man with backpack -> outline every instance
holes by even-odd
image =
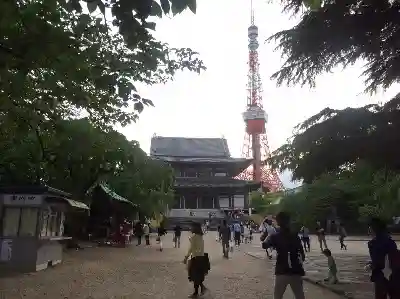
[[[277,232],[277,231],[273,224],[272,220],[266,219],[263,224],[263,234],[266,234],[267,237],[263,239],[266,241],[271,236]],[[262,248],[266,250],[267,257],[270,259],[272,259],[272,252],[273,248],[267,248],[263,242],[262,247]],[[270,249],[271,251],[271,253],[267,250]]]
[[[261,241],[265,242],[264,248],[275,248],[277,255],[277,259],[275,269],[275,274],[274,299],[283,299],[284,294],[288,285],[290,286],[296,299],[305,299],[302,276],[304,276],[305,272],[303,267],[303,263],[305,259],[305,255],[301,241],[297,234],[292,232],[290,229],[290,216],[284,212],[279,212],[276,217],[276,221],[280,228],[279,232],[272,235],[267,238],[267,234],[263,234]]]
[[[400,280],[400,253],[395,242],[388,233],[386,225],[381,219],[373,218],[370,223],[370,228],[374,236],[372,240],[368,242],[369,253],[371,260],[369,267],[371,271],[371,280],[374,284],[375,294],[375,299],[396,299],[400,298],[400,288],[396,285]]]

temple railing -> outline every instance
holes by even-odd
[[[221,210],[217,209],[171,209],[168,213],[168,217],[173,218],[186,218],[190,217],[195,218],[202,218],[206,219],[210,218],[210,214],[212,219],[213,218],[223,218],[226,216],[225,215]]]

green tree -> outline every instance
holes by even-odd
[[[41,172],[42,162],[43,162],[41,154],[42,153],[41,144],[36,135],[36,131],[32,130],[23,121],[19,126],[15,120],[10,121],[8,116],[0,114],[0,121],[2,130],[2,134],[0,134],[0,149],[1,153],[0,158],[0,179],[3,184],[7,184],[14,185],[18,183],[27,184],[34,182],[40,182],[42,173]]]
[[[104,125],[120,124],[125,125],[135,120],[146,105],[153,105],[152,101],[141,97],[135,86],[138,81],[149,85],[171,80],[177,70],[186,69],[199,72],[205,67],[190,48],[176,49],[155,40],[149,32],[155,28],[149,23],[145,23],[130,32],[137,37],[134,42],[122,34],[114,32],[109,21],[94,14],[87,14],[78,10],[79,1],[14,0],[0,2],[0,17],[2,21],[0,25],[0,113],[14,115],[15,119],[23,118],[31,122],[36,127],[45,120],[56,120],[76,117],[83,114],[88,116],[91,121]],[[133,4],[137,1],[120,1],[112,6],[113,11],[125,9],[117,6],[128,2]],[[75,12],[67,11],[67,5],[74,5]],[[93,5],[102,1],[91,1],[89,11],[92,11]]]
[[[250,193],[250,207],[255,210],[254,212],[263,216],[264,216],[272,214],[276,214],[277,203],[279,202],[283,195],[283,192],[267,193],[261,192],[259,191],[255,191]]]
[[[260,211],[262,211],[266,203],[264,200],[264,193],[259,191],[252,191],[250,195],[250,206],[253,210],[254,209],[259,212]]]
[[[368,91],[374,91],[379,87],[387,88],[393,83],[398,81],[400,73],[400,66],[397,54],[399,50],[398,40],[400,29],[400,5],[398,1],[387,0],[377,1],[355,0],[340,1],[330,0],[318,1],[312,10],[302,11],[302,1],[294,0],[282,0],[285,6],[285,10],[294,14],[301,15],[300,22],[290,29],[276,33],[269,39],[278,41],[278,48],[282,51],[285,61],[280,70],[273,75],[279,84],[307,84],[311,86],[315,86],[315,79],[319,74],[332,71],[337,66],[345,67],[361,60],[365,62],[363,75],[365,76]],[[307,2],[316,2],[312,0]]]
[[[147,20],[151,17],[157,17],[161,18],[164,15],[168,15],[171,13],[175,15],[180,13],[189,8],[195,14],[197,5],[196,0],[162,0],[158,1],[150,0],[138,0],[134,1],[126,0],[88,0],[84,1],[74,0],[56,0],[55,2],[68,10],[77,13],[81,13],[85,7],[91,13],[101,13],[105,19],[109,19],[110,23],[118,28],[120,33],[124,38],[127,44],[134,47],[140,42],[149,38],[148,28],[155,29],[156,23]]]
[[[279,205],[279,210],[288,211],[292,216],[293,220],[297,223],[308,225],[314,225],[317,220],[324,220],[334,217],[340,218],[350,230],[355,230],[362,227],[362,222],[366,222],[371,216],[378,216],[388,220],[400,213],[399,199],[398,194],[400,185],[398,175],[383,170],[379,171],[365,163],[359,162],[353,167],[339,173],[325,174],[316,179],[310,184],[305,184],[298,193],[283,197]]]
[[[376,187],[372,196],[369,197],[368,200],[361,203],[359,208],[360,220],[365,222],[373,216],[378,217],[387,221],[388,222],[392,222],[392,217],[400,215],[400,198],[399,194],[400,190],[400,175],[392,173],[389,175],[385,172],[381,172],[376,173],[375,181],[382,183]]]
[[[147,158],[145,154],[140,148],[138,143],[128,141],[125,136],[113,130],[104,131],[99,128],[94,126],[86,118],[69,121],[63,121],[57,124],[57,130],[54,132],[49,132],[48,140],[46,143],[48,160],[44,179],[49,185],[70,191],[78,199],[83,199],[90,188],[95,184],[120,171],[129,163],[139,163]]]
[[[0,159],[0,165],[1,183],[13,185],[22,184],[43,183],[73,194],[74,199],[85,200],[91,188],[98,183],[105,182],[110,185],[115,192],[133,202],[139,204],[146,213],[164,211],[166,206],[171,203],[173,181],[172,170],[166,165],[151,160],[140,148],[136,141],[128,141],[125,136],[113,130],[104,130],[91,124],[87,118],[72,120],[64,120],[56,123],[48,122],[41,125],[39,138],[36,130],[22,130],[17,126],[9,128],[0,138],[0,148],[2,152]]]
[[[167,207],[171,205],[174,199],[173,190],[173,169],[167,165],[158,161],[152,160],[146,157],[146,159],[143,159],[141,165],[136,162],[126,164],[117,172],[112,175],[108,176],[107,180],[112,188],[117,191],[120,195],[130,199],[133,202],[140,205],[142,212],[150,216],[154,213],[163,213]]]
[[[369,105],[359,108],[348,108],[341,110],[336,110],[327,108],[297,126],[294,136],[285,144],[272,153],[270,161],[272,166],[281,170],[288,169],[292,170],[294,179],[304,179],[308,184],[325,173],[338,173],[350,167],[359,160],[363,160],[376,169],[400,170],[400,166],[397,155],[400,149],[400,137],[397,132],[400,128],[400,96],[397,96],[384,105]]]
[[[128,44],[136,44],[138,40],[146,38],[146,28],[155,28],[156,24],[148,21],[149,17],[163,17],[163,15],[175,15],[179,14],[185,10],[189,9],[196,14],[197,0],[138,0],[134,1],[126,0],[86,0],[82,1],[76,0],[55,0],[59,5],[63,5],[67,9],[80,13],[85,6],[92,13],[97,10],[105,16],[109,16],[112,24],[118,27],[120,32],[124,37]],[[315,9],[321,6],[321,0],[306,0],[297,2],[302,3],[309,9]]]

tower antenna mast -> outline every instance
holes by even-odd
[[[240,178],[260,182],[264,191],[268,191],[275,192],[283,189],[282,183],[276,171],[272,170],[267,163],[267,159],[270,157],[270,153],[266,131],[267,115],[263,108],[261,80],[259,70],[258,47],[259,47],[258,38],[258,28],[255,24],[254,15],[253,0],[251,0],[251,24],[248,30],[248,44],[249,54],[248,63],[247,104],[246,110],[243,114],[243,118],[246,125],[246,129],[242,151],[242,157],[253,159],[253,164],[238,177]]]
[[[251,0],[251,25],[254,25],[254,13],[253,4],[253,0]]]

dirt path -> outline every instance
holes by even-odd
[[[181,262],[187,247],[187,235],[182,237],[182,249],[173,249],[171,242],[172,236],[168,235],[165,239],[165,250],[160,252],[154,247],[149,248],[132,246],[128,248],[93,248],[67,254],[63,264],[45,271],[0,280],[0,299],[19,299],[92,298],[96,299],[117,298],[154,298],[159,299],[186,298],[192,290],[187,278],[185,267]],[[212,269],[207,278],[206,283],[210,290],[205,298],[241,298],[272,298],[273,278],[271,265],[246,255],[244,251],[235,251],[231,260],[224,260],[221,255],[220,244],[214,241],[215,235],[211,233],[205,237],[207,250],[211,257]],[[314,299],[339,299],[336,295],[306,283],[307,298]],[[291,291],[287,291],[285,299],[293,298]]]

